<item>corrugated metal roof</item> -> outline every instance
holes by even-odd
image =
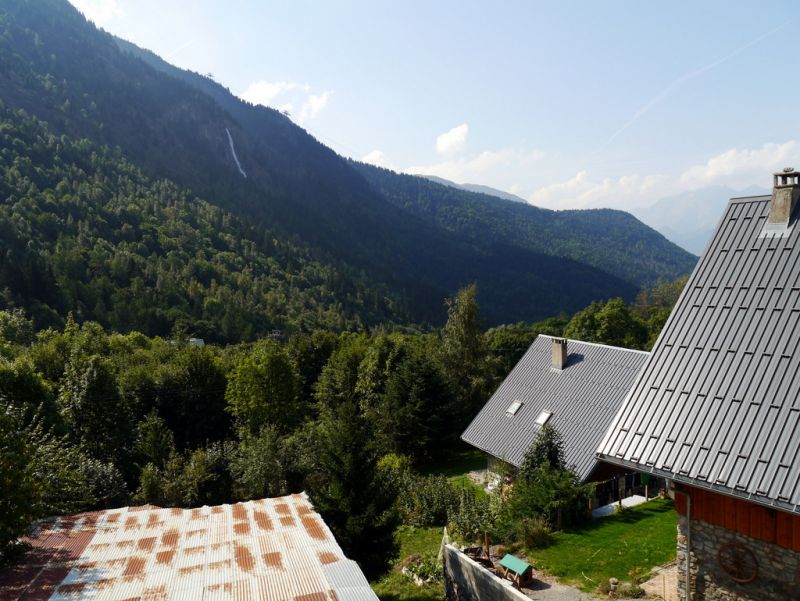
[[[54,519],[39,523],[29,541],[33,548],[22,564],[0,570],[0,598],[11,600],[37,599],[54,601],[143,599],[163,601],[173,600],[224,601],[254,600],[273,601],[378,601],[357,564],[343,555],[331,532],[304,494],[196,509],[164,509],[152,506],[123,508]]]
[[[647,357],[646,352],[572,340],[567,341],[568,363],[562,371],[551,369],[551,337],[540,334],[522,358],[461,436],[464,441],[492,455],[516,466],[520,466],[528,449],[541,429],[536,420],[542,411],[553,413],[547,423],[553,425],[564,438],[566,462],[573,466],[582,480],[588,478],[596,462],[595,451],[607,428],[620,406]],[[524,403],[513,416],[506,411],[515,400]]]
[[[764,504],[797,512],[800,499],[800,351],[800,228],[796,224],[786,236],[763,235],[770,197],[731,200],[716,232],[692,274],[647,363],[598,450],[600,458]]]

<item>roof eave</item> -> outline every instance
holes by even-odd
[[[800,507],[791,503],[769,498],[746,491],[738,491],[734,489],[702,480],[695,479],[652,466],[648,466],[632,461],[597,453],[596,458],[597,460],[661,477],[693,487],[700,488],[726,496],[751,502],[769,508],[800,515]]]

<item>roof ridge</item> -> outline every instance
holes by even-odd
[[[767,201],[771,199],[771,195],[767,194],[762,195],[758,195],[737,197],[736,196],[729,198],[729,204],[733,203],[758,202]]]
[[[564,338],[569,341],[587,345],[618,350],[649,355],[651,352],[638,349],[633,349],[625,347],[585,341],[562,337],[564,336],[555,336],[544,334],[538,334],[536,338],[541,337],[552,339],[557,338]]]

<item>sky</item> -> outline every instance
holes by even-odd
[[[800,164],[800,79],[795,71],[796,36],[790,22],[796,5],[792,2],[678,1],[667,3],[611,1],[402,1],[275,2],[232,0],[69,0],[101,28],[151,50],[177,66],[208,74],[246,100],[288,111],[294,121],[340,154],[408,173],[435,175],[460,183],[483,184],[516,194],[533,204],[556,209],[606,207],[634,210],[665,198],[721,185],[738,190],[754,185],[770,188],[772,171]]]

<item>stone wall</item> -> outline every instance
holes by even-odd
[[[447,545],[444,550],[445,594],[447,601],[530,601],[530,599],[518,591],[507,580],[502,580],[450,545]]]
[[[691,522],[691,562],[690,574],[692,601],[783,601],[800,599],[800,553],[738,533],[694,518]],[[722,569],[718,560],[718,554],[721,547],[730,542],[740,543],[755,556],[758,566],[758,574],[755,580],[746,584],[738,583]],[[679,598],[685,598],[686,515],[678,515],[678,545],[677,549]]]

